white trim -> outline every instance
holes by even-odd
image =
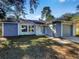
[[[36,25],[34,23],[34,33],[36,36]]]
[[[19,23],[17,22],[0,22],[1,23]]]
[[[19,35],[19,23],[17,23],[18,27],[18,37]]]
[[[75,24],[73,24],[73,36],[75,36]]]
[[[61,22],[61,38],[63,35],[63,24]]]
[[[4,36],[4,23],[2,23],[2,36]]]

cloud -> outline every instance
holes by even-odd
[[[66,1],[67,0],[58,0],[62,3]]]

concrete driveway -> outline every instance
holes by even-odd
[[[74,42],[77,43],[79,43],[79,37],[63,37],[62,39],[60,38],[49,37],[49,38],[54,40],[58,42],[58,43],[65,44],[70,44]]]
[[[73,42],[79,43],[79,37],[64,37],[65,39]]]

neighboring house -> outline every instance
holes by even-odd
[[[54,21],[53,24],[54,28],[56,32],[57,33],[53,33],[58,37],[62,37],[75,36],[79,36],[79,21],[73,21],[75,22],[71,21]]]
[[[73,24],[73,35],[75,36],[79,36],[79,21],[75,21]]]

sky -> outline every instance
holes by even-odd
[[[41,19],[41,12],[43,9],[43,7],[48,6],[49,6],[52,11],[52,15],[57,18],[58,17],[59,17],[66,13],[73,13],[77,12],[76,7],[79,3],[79,0],[39,0],[39,4],[37,9],[35,10],[34,14],[30,14],[29,11],[29,5],[27,3],[27,12],[28,12],[26,16],[27,19],[38,20],[40,17]]]

